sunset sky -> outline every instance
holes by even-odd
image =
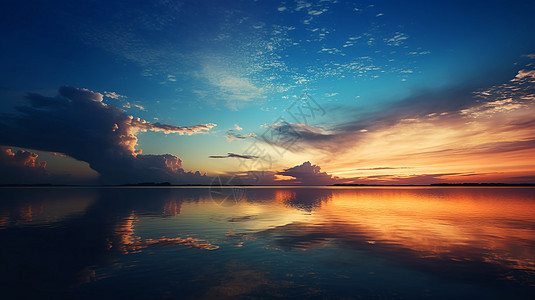
[[[316,185],[340,183],[384,184],[414,184],[478,182],[535,183],[535,1],[261,1],[183,1],[163,0],[138,3],[131,1],[5,1],[0,3],[0,172],[0,183],[118,184],[143,182],[210,183],[216,175],[237,176],[241,182],[253,184],[293,184]]]

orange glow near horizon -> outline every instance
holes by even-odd
[[[527,183],[535,181],[535,127],[528,125],[534,122],[535,108],[535,98],[529,99],[522,105],[510,107],[510,102],[501,103],[502,109],[496,105],[489,108],[484,105],[452,115],[430,115],[417,119],[403,120],[392,126],[375,131],[370,131],[360,134],[352,144],[348,141],[345,153],[337,157],[318,162],[327,172],[341,178],[352,179],[360,183],[399,184],[426,184],[440,182],[492,182]]]
[[[491,199],[488,193],[480,193],[476,190],[469,193],[462,189],[448,188],[447,189],[411,190],[341,190],[333,193],[333,200],[316,213],[326,231],[339,232],[335,234],[350,237],[359,232],[366,236],[371,244],[391,245],[414,251],[422,258],[447,256],[449,259],[470,260],[474,248],[490,250],[494,256],[489,256],[485,253],[478,253],[484,260],[507,265],[512,268],[535,270],[535,261],[532,253],[516,253],[515,248],[520,244],[535,240],[534,232],[516,224],[532,222],[535,204],[533,195],[527,198],[520,197],[511,192],[497,191]]]

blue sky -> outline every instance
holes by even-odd
[[[325,137],[338,134],[369,116],[379,119],[395,115],[401,104],[424,95],[431,100],[407,109],[419,117],[422,107],[440,107],[441,111],[425,111],[438,114],[468,107],[476,100],[467,98],[443,99],[437,96],[459,91],[468,94],[509,82],[522,70],[531,67],[531,54],[535,53],[535,4],[530,1],[409,1],[175,1],[166,0],[149,2],[115,1],[3,1],[0,15],[1,47],[0,95],[2,112],[17,114],[16,106],[24,105],[28,92],[54,98],[63,85],[102,94],[104,103],[118,107],[126,114],[153,123],[186,127],[208,124],[218,125],[191,135],[152,129],[136,131],[136,150],[142,149],[144,154],[170,154],[180,158],[185,171],[213,174],[244,171],[237,158],[215,159],[209,157],[230,153],[243,154],[278,117],[288,118],[287,108],[306,92],[325,110],[324,114],[310,121],[305,129]],[[330,139],[319,146],[311,143],[299,144],[270,164],[270,170],[283,170],[310,160],[335,174],[343,169],[331,159],[332,153],[325,153],[325,145],[334,142]],[[48,145],[39,150],[32,144],[5,138],[0,145],[37,152],[51,173],[79,173],[96,176],[83,160],[66,152],[67,158],[48,154],[54,147]],[[381,162],[366,161],[364,167],[382,166]],[[241,138],[227,138],[230,133]],[[367,130],[364,125],[356,131]],[[353,161],[354,169],[360,161]],[[394,123],[400,120],[388,117]]]

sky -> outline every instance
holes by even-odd
[[[534,183],[535,175],[535,1],[261,1],[17,1],[6,0],[0,4],[0,183],[116,184],[146,182],[170,182],[174,184],[212,183],[216,175],[236,183],[315,185],[342,183],[373,184],[414,184],[480,182]]]

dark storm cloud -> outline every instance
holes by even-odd
[[[192,134],[204,132],[217,125],[211,123],[186,127],[181,127],[157,123],[151,123],[128,115],[122,110],[114,106],[102,103],[103,95],[84,89],[63,86],[59,90],[59,95],[55,97],[46,97],[36,94],[28,94],[29,105],[17,107],[18,114],[2,114],[0,124],[0,144],[53,152],[59,152],[88,163],[92,169],[100,173],[102,180],[108,183],[120,183],[146,181],[169,181],[175,183],[204,181],[205,177],[198,173],[184,172],[181,159],[171,154],[157,155],[143,155],[140,150],[135,149],[137,142],[136,134],[141,131],[160,131],[165,133]]]

